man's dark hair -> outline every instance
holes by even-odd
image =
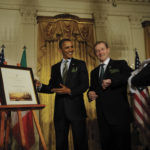
[[[60,40],[59,44],[59,48],[62,49],[62,47],[63,43],[67,41],[72,41],[69,39],[64,39]]]
[[[108,44],[106,43],[108,42],[102,41],[97,41],[94,45],[94,50],[95,52],[95,47],[99,44],[103,43],[106,47],[107,48],[109,48]]]

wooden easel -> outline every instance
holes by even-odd
[[[19,124],[21,140],[22,148],[24,150],[28,150],[27,146],[26,148],[26,143],[24,134],[22,118],[21,113],[21,111],[30,110],[32,111],[32,113],[35,123],[41,142],[42,146],[44,150],[47,150],[46,144],[42,133],[41,130],[37,116],[35,111],[33,110],[38,110],[44,108],[45,106],[46,105],[39,104],[35,104],[33,105],[0,105],[0,119],[1,117],[0,124],[0,150],[7,150],[8,148],[8,143],[10,130],[11,114],[12,111],[16,111],[18,115]],[[5,123],[5,119],[6,121],[6,126]]]

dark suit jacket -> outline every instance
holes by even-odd
[[[131,83],[135,86],[150,86],[150,63],[145,67],[136,75],[132,78]]]
[[[55,99],[55,104],[54,119],[60,119],[64,117],[64,116],[71,120],[84,119],[85,119],[86,115],[86,112],[83,98],[83,94],[88,88],[89,87],[88,74],[85,62],[75,59],[72,58],[67,75],[66,84],[67,87],[71,89],[71,95],[65,94],[61,94],[63,95],[56,94]],[[51,77],[51,78],[48,85],[42,85],[42,90],[41,88],[40,92],[47,93],[51,93],[51,89],[54,88],[58,88],[60,87],[60,83],[62,83],[62,79],[60,69],[61,62],[60,62],[52,66]]]
[[[101,84],[98,79],[99,79],[99,66],[92,71],[91,74],[91,84],[89,92],[90,91],[94,91],[97,93],[98,97],[96,100],[97,117],[99,118],[101,117],[105,117],[107,121],[111,124],[122,124],[129,123],[131,120],[131,113],[127,97],[127,80],[130,75],[131,70],[129,66],[127,65],[126,61],[122,60],[111,60],[110,58],[110,61],[105,71],[104,75],[104,79],[111,79],[112,83],[111,84],[107,89],[103,90],[101,86]]]

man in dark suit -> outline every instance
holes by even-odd
[[[99,60],[100,61],[100,65],[91,72],[91,83],[90,88],[88,92],[89,101],[96,100],[96,107],[98,123],[99,127],[102,150],[129,150],[131,149],[130,138],[130,124],[132,116],[131,114],[129,105],[127,97],[127,80],[130,75],[131,70],[130,68],[124,60],[112,60],[109,56],[110,50],[107,43],[103,41],[100,41],[95,44],[95,54]]]
[[[51,77],[51,78],[48,85],[42,84],[42,86],[40,90],[40,92],[45,93],[56,93],[55,102],[54,121],[56,137],[56,150],[68,150],[68,139],[69,125],[71,125],[73,135],[74,145],[74,150],[88,150],[88,143],[86,129],[86,112],[83,97],[83,93],[89,88],[88,74],[85,62],[83,61],[72,58],[74,50],[71,40],[67,39],[62,39],[59,44],[59,47],[62,53],[63,57],[62,61],[52,66]],[[39,86],[39,83],[37,83],[37,86]]]
[[[144,67],[143,68],[139,73],[132,77],[131,81],[132,85],[137,86],[150,86],[150,63],[149,63]]]

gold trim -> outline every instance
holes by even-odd
[[[72,20],[78,23],[85,23],[88,24],[86,23],[90,24],[94,24],[94,19],[78,18],[80,19],[66,18],[61,18],[47,17],[38,16],[37,19],[37,23],[42,22],[51,22],[64,21],[72,21]]]

